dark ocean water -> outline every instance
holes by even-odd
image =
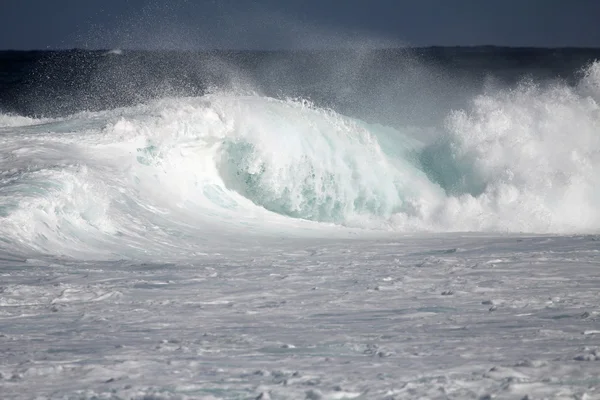
[[[214,88],[258,92],[264,95],[281,98],[289,97],[310,99],[319,106],[333,108],[340,112],[380,123],[421,124],[442,119],[450,108],[462,108],[469,99],[489,88],[510,87],[528,79],[540,82],[559,80],[572,84],[578,80],[584,67],[600,57],[600,49],[545,49],[475,47],[471,48],[423,48],[367,51],[275,52],[243,51],[187,52],[163,51],[68,51],[0,52],[0,112],[30,116],[62,116],[85,110],[96,111],[134,104],[153,98],[169,96],[199,96]]]

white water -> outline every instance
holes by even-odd
[[[577,89],[564,86],[545,88],[525,84],[513,90],[483,95],[474,99],[472,109],[451,112],[438,142],[426,145],[394,129],[369,124],[317,108],[304,101],[283,101],[256,96],[214,94],[199,98],[165,99],[134,107],[41,121],[3,116],[0,201],[2,212],[0,229],[8,248],[23,247],[54,254],[92,251],[97,254],[109,251],[127,257],[131,248],[148,248],[148,243],[162,243],[167,247],[195,248],[195,238],[208,232],[252,229],[257,232],[296,235],[300,226],[318,236],[338,230],[330,225],[404,232],[485,231],[547,233],[597,232],[600,222],[598,209],[600,164],[598,64],[594,64]],[[155,248],[163,256],[165,248]]]
[[[133,107],[41,120],[0,116],[0,394],[8,399],[267,399],[416,398],[449,399],[597,398],[600,388],[597,289],[597,236],[576,236],[598,232],[600,219],[597,209],[600,165],[600,64],[593,64],[577,87],[527,85],[474,98],[471,109],[451,111],[437,141],[421,144],[415,131],[369,124],[303,102],[218,93],[199,98],[168,98]]]

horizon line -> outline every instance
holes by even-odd
[[[352,51],[363,50],[374,51],[397,50],[439,49],[479,49],[483,48],[506,49],[554,50],[600,50],[600,46],[595,47],[587,46],[528,46],[524,45],[514,46],[486,44],[488,45],[437,45],[409,46],[358,48],[347,47],[325,48],[287,48],[265,49],[235,48],[176,49],[160,48],[150,49],[127,47],[99,48],[72,47],[70,48],[44,48],[18,49],[12,48],[0,49],[0,52],[67,52],[71,51],[94,52],[112,52],[116,51],[129,52],[303,52],[308,51],[312,52],[343,51]]]

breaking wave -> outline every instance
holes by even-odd
[[[576,87],[559,84],[540,86],[528,81],[513,89],[486,93],[473,99],[470,108],[450,112],[435,142],[422,143],[416,130],[397,129],[369,123],[317,107],[304,100],[280,100],[260,96],[217,93],[195,98],[167,98],[128,108],[76,114],[65,118],[40,120],[0,115],[0,233],[3,247],[33,249],[43,253],[70,255],[139,252],[193,251],[199,244],[232,232],[289,235],[303,233],[309,235],[345,231],[349,229],[401,231],[490,231],[550,233],[596,232],[600,226],[600,135],[600,63],[592,64]]]

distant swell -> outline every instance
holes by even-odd
[[[143,252],[177,252],[191,249],[227,232],[290,235],[301,231],[314,236],[348,228],[400,231],[491,231],[552,233],[597,232],[600,225],[600,135],[600,63],[592,64],[576,88],[558,84],[544,88],[528,82],[510,90],[492,92],[475,97],[469,109],[450,112],[434,143],[419,142],[419,129],[394,129],[346,117],[303,101],[285,101],[264,97],[217,93],[197,98],[169,98],[131,107],[49,120],[35,120],[14,116],[1,116],[0,195],[0,230],[3,246],[67,255]]]

